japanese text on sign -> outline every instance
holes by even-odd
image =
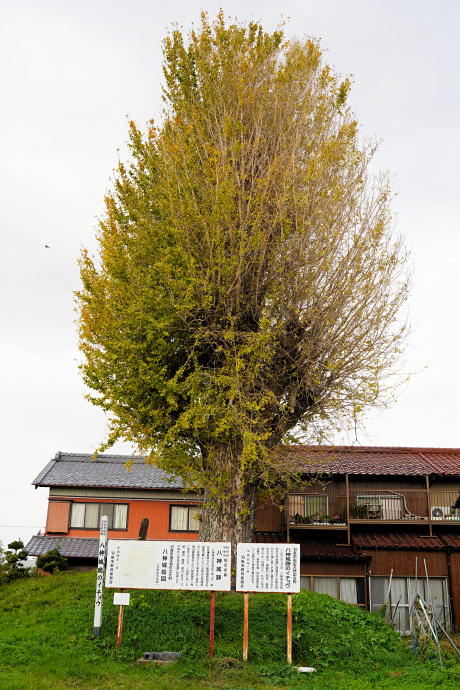
[[[236,587],[237,591],[294,592],[300,592],[300,548],[298,544],[237,544],[237,578]]]
[[[109,540],[106,579],[106,587],[136,589],[178,589],[230,591],[230,543],[175,542],[135,542],[128,540]]]
[[[103,589],[104,576],[106,557],[108,520],[107,516],[102,516],[100,526],[100,536],[98,554],[98,561],[96,586],[95,609],[93,631],[94,635],[96,636],[100,635],[102,615]]]

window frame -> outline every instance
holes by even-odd
[[[367,610],[368,604],[366,581],[366,577],[363,575],[319,575],[301,574],[300,578],[308,578],[310,581],[310,589],[301,587],[301,589],[307,589],[307,591],[317,592],[314,581],[316,579],[335,579],[337,582],[337,589],[338,597],[332,597],[339,601],[342,601],[341,596],[341,580],[356,580],[357,599],[362,598],[364,603],[354,603],[346,602],[351,605],[363,610]],[[360,583],[358,587],[358,579]],[[362,597],[358,596],[362,593]]]
[[[108,531],[125,532],[128,530],[129,518],[129,512],[130,504],[127,502],[114,503],[110,502],[86,501],[73,501],[71,503],[71,507],[69,513],[69,530],[79,530],[99,532],[100,530],[100,522],[103,506],[112,506],[111,517],[111,521],[109,522]],[[113,525],[114,507],[120,505],[127,506],[126,517],[126,526],[123,528],[114,528]],[[86,505],[98,506],[97,527],[87,527],[84,525],[86,517]],[[83,517],[83,527],[72,526],[73,505],[84,506]]]
[[[184,530],[178,529],[172,529],[172,516],[173,508],[187,508],[187,528],[190,523],[190,509],[202,509],[202,504],[187,504],[175,503],[169,505],[169,517],[168,532],[173,533],[183,533],[198,534],[200,529],[194,530],[188,529]]]

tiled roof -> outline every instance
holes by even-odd
[[[99,539],[85,538],[57,537],[39,536],[33,536],[24,549],[31,555],[37,556],[45,554],[52,550],[59,548],[61,555],[67,558],[69,557],[98,558],[99,543]]]
[[[153,465],[146,465],[143,457],[136,457],[116,455],[98,455],[95,460],[91,454],[76,454],[59,452],[53,460],[43,469],[32,483],[37,486],[81,486],[120,488],[167,488],[174,489],[183,488],[183,481],[168,474]],[[129,472],[125,465],[132,459],[133,463]]]
[[[380,447],[361,447],[291,446],[285,448],[281,456],[290,464],[296,465],[302,470],[311,473],[323,472],[332,474],[420,476],[434,474],[452,476],[460,476],[460,449],[430,448]]]
[[[448,476],[460,476],[460,449],[360,447],[293,446],[285,448],[280,456],[287,463],[309,473],[318,473],[368,475],[418,476],[434,474]],[[183,481],[164,472],[153,465],[146,465],[143,457],[134,457],[123,455],[98,455],[95,460],[91,454],[59,453],[49,462],[32,483],[37,486],[82,486],[117,488],[165,488],[178,489],[183,488]],[[124,464],[132,459],[133,464],[129,473]]]
[[[300,543],[300,556],[313,558],[336,559],[363,558],[362,554],[355,552],[351,546],[337,544],[335,540],[329,539],[320,539],[316,540],[308,539],[296,539],[295,543]],[[254,534],[253,543],[286,543],[286,535],[275,533],[268,533],[258,532]]]
[[[448,547],[456,549],[460,549],[460,534],[442,534],[441,537]]]
[[[374,532],[372,533],[357,533],[352,536],[353,542],[358,548],[379,548],[423,550],[430,549],[444,549],[445,545],[441,538],[436,536],[430,537],[421,537],[417,534],[411,533],[398,533]]]

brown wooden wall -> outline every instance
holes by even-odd
[[[335,576],[365,576],[365,562],[353,561],[349,562],[343,561],[338,562],[318,561],[301,559],[300,566],[300,575]]]
[[[455,624],[457,631],[460,631],[460,552],[455,552],[450,554],[451,584],[453,601],[452,605]]]
[[[256,527],[258,532],[282,532],[283,526],[283,513],[279,506],[279,502],[277,505],[258,499],[256,513]]]
[[[373,557],[369,566],[372,576],[389,576],[393,568],[393,577],[414,577],[416,560],[417,559],[418,576],[425,576],[424,558],[427,566],[428,575],[434,577],[448,577],[447,556],[445,552],[405,550],[398,551],[384,550],[367,550],[367,555]]]
[[[426,491],[426,481],[425,477],[418,477],[413,480],[408,479],[404,480],[397,478],[389,478],[387,477],[371,479],[367,478],[363,479],[349,478],[349,490],[363,491],[368,490],[372,491],[387,490],[392,491],[417,490]]]

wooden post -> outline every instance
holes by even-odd
[[[209,658],[212,659],[214,655],[214,639],[215,617],[215,591],[211,591],[211,600],[210,623],[210,633],[209,654]]]
[[[247,662],[248,656],[248,599],[249,595],[246,591],[244,594],[244,620],[243,643],[243,660]]]
[[[292,594],[288,592],[287,597],[287,663],[292,665]]]
[[[118,617],[117,636],[116,645],[117,649],[120,646],[122,637],[123,614],[124,610],[124,606],[120,604],[119,607]],[[120,592],[123,593],[125,589],[121,589]]]
[[[427,499],[428,508],[429,526],[429,535],[431,538],[432,534],[432,526],[431,505],[430,491],[429,482],[429,477],[427,474],[426,477]]]
[[[346,495],[347,505],[347,544],[351,546],[350,533],[350,522],[349,507],[350,503],[349,498],[349,481],[348,474],[346,474],[346,491],[347,497]]]

